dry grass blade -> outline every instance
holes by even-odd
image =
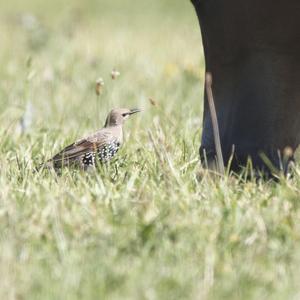
[[[217,162],[218,172],[223,175],[225,174],[224,160],[223,159],[222,150],[221,146],[219,129],[216,111],[214,101],[212,89],[212,76],[210,73],[206,73],[206,81],[205,81],[207,97],[208,100],[211,117],[213,129],[214,139],[217,156]]]

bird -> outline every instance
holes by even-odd
[[[65,166],[69,166],[74,165],[86,170],[90,167],[94,167],[99,163],[103,164],[109,162],[116,154],[122,145],[123,141],[123,123],[133,114],[140,112],[140,110],[138,109],[117,108],[111,110],[107,117],[103,128],[92,134],[78,140],[66,147],[46,162],[40,165],[41,168],[49,168],[60,169]]]

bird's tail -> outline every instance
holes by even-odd
[[[35,167],[34,171],[37,172],[38,172],[44,169],[50,169],[54,168],[54,164],[52,160],[48,160],[48,161],[42,163]]]

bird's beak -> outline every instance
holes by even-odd
[[[130,111],[130,115],[131,115],[142,111],[139,109],[131,109]]]

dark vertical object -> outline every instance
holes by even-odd
[[[300,0],[244,0],[192,0],[200,22],[206,65],[206,72],[213,73],[215,103],[220,131],[221,144],[225,164],[229,163],[233,145],[235,150],[231,168],[237,171],[241,165],[245,165],[250,156],[253,164],[258,169],[267,169],[263,158],[267,157],[275,167],[280,168],[286,147],[294,152],[300,142]],[[205,95],[202,143],[200,150],[201,155],[205,152],[208,160],[215,160],[215,151],[212,124],[208,106],[207,95]],[[292,153],[288,161],[293,159]]]

